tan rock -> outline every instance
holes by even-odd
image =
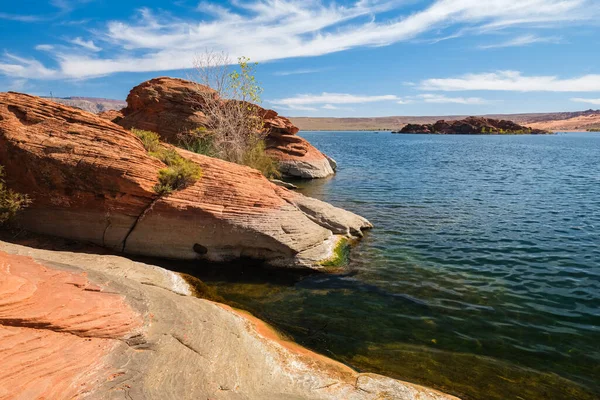
[[[218,261],[247,257],[263,260],[276,265],[320,268],[319,261],[330,258],[336,243],[344,235],[360,236],[361,230],[371,226],[365,219],[317,200],[309,199],[271,183],[256,170],[178,149],[180,154],[201,166],[204,175],[196,183],[167,197],[159,198],[153,190],[160,169],[165,167],[158,159],[148,156],[140,141],[130,132],[113,123],[90,113],[32,96],[3,92],[0,96],[0,165],[5,165],[8,186],[33,198],[33,205],[22,214],[20,221],[25,228],[36,232],[85,241],[133,254],[182,259],[203,258]]]
[[[269,400],[292,399],[347,399],[450,400],[455,398],[427,388],[373,374],[361,374],[344,365],[282,339],[272,328],[248,314],[215,303],[189,296],[189,289],[176,274],[159,268],[118,257],[46,251],[0,242],[0,252],[34,257],[39,263],[27,277],[28,281],[46,281],[44,274],[66,275],[62,270],[69,269],[68,276],[79,276],[85,271],[87,280],[100,284],[105,292],[87,292],[80,288],[76,289],[88,295],[126,300],[134,311],[143,318],[142,326],[133,329],[139,333],[138,340],[117,341],[106,357],[103,352],[89,352],[86,356],[76,353],[88,366],[103,365],[85,387],[85,394],[78,397],[93,399],[246,399]],[[21,384],[34,371],[42,371],[44,366],[62,362],[63,353],[56,351],[39,360],[28,346],[18,359],[24,360],[26,355],[31,355],[27,370],[15,378],[13,371],[0,366],[0,387],[6,389],[5,395],[11,398],[11,390],[20,386],[2,386],[10,378],[15,385]],[[62,373],[53,382],[55,388],[65,388],[60,392],[44,391],[47,399],[70,398],[62,394],[81,394],[80,377]],[[62,344],[65,353],[78,346],[79,336],[61,333],[64,340]],[[96,312],[87,317],[87,324],[103,331],[97,320],[106,320],[102,312]],[[54,285],[54,297],[73,293],[73,285]],[[82,304],[71,300],[61,312],[68,316],[79,310]],[[0,264],[22,262],[23,258],[0,253]],[[0,282],[14,274],[22,277],[24,273],[0,269]],[[33,303],[42,311],[45,303],[40,299]],[[35,332],[45,332],[47,328],[42,327]],[[86,331],[90,336],[94,333],[92,329]]]

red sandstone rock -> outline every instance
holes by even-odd
[[[103,287],[92,284],[84,274],[67,272],[48,268],[27,257],[10,255],[0,251],[0,361],[0,399],[61,399],[74,398],[92,389],[96,383],[107,379],[112,371],[106,363],[106,357],[120,341],[134,335],[142,324],[142,320],[125,302],[122,296],[105,291]]]
[[[497,134],[504,133],[509,134],[513,133],[520,134],[547,134],[551,132],[538,129],[534,129],[519,125],[514,122],[506,120],[498,120],[482,117],[469,117],[462,120],[447,121],[443,120],[438,121],[434,124],[426,124],[422,125],[416,124],[408,124],[401,129],[398,133],[423,133],[446,134]]]
[[[177,149],[181,155],[201,165],[203,177],[194,184],[169,196],[159,198],[153,190],[160,169],[166,167],[160,161],[148,155],[141,143],[130,131],[90,113],[32,96],[14,93],[0,93],[0,165],[4,165],[9,187],[30,196],[34,203],[20,216],[20,222],[25,228],[42,233],[90,242],[127,253],[182,259],[226,260],[242,257],[251,257],[279,265],[319,267],[321,261],[333,256],[333,248],[340,236],[361,236],[361,230],[371,226],[365,219],[317,200],[310,199],[272,184],[257,171],[250,168]]]
[[[176,141],[178,135],[202,126],[206,123],[206,117],[202,110],[202,96],[198,96],[198,91],[215,91],[205,86],[196,84],[190,81],[175,78],[161,77],[144,82],[133,88],[127,98],[128,106],[122,110],[123,118],[116,117],[113,121],[128,129],[133,128],[148,130],[159,133],[164,140],[172,143]],[[279,161],[281,172],[287,175],[305,178],[322,178],[333,174],[334,170],[332,165],[324,155],[304,139],[296,135],[299,129],[286,118],[278,115],[275,111],[260,108],[260,112],[263,116],[265,128],[270,132],[267,138],[267,152]]]

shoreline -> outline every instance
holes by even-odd
[[[96,384],[85,389],[87,398],[103,398],[118,389],[134,398],[163,398],[168,393],[170,398],[186,399],[217,395],[221,398],[233,398],[223,393],[257,399],[289,397],[311,399],[373,399],[381,395],[385,398],[447,400],[458,398],[425,387],[370,373],[360,373],[346,365],[310,350],[281,336],[275,328],[245,311],[235,309],[227,305],[195,297],[192,288],[179,273],[118,256],[77,253],[55,250],[44,250],[0,241],[0,257],[5,265],[21,259],[43,266],[43,270],[75,276],[85,276],[93,285],[93,292],[85,292],[85,287],[56,285],[53,292],[57,297],[67,288],[102,299],[109,295],[123,298],[142,322],[140,327],[120,333],[110,353],[102,358]],[[66,322],[54,321],[49,313],[49,321],[58,326],[56,335],[67,342],[73,336],[60,327]],[[77,313],[76,304],[68,303],[61,313]],[[63,378],[63,386],[71,379],[75,379],[75,391],[82,381],[72,378]],[[102,314],[108,317],[123,307],[114,308]],[[24,303],[44,308],[45,302]],[[269,384],[275,380],[281,383],[275,389]],[[85,337],[95,335],[93,328]],[[28,279],[41,282],[30,274]],[[17,358],[15,362],[22,362],[22,358]]]

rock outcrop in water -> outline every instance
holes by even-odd
[[[167,142],[174,143],[179,135],[203,126],[208,120],[202,109],[202,97],[198,95],[198,91],[214,91],[207,87],[183,79],[160,77],[145,82],[133,88],[127,98],[127,107],[122,110],[122,116],[111,113],[103,114],[126,129],[135,128],[156,132]],[[334,164],[330,163],[328,158],[304,139],[296,135],[299,129],[286,118],[278,115],[275,111],[259,108],[265,127],[269,133],[267,139],[267,153],[279,162],[281,172],[286,176],[305,178],[323,178],[334,174]]]
[[[34,202],[20,217],[21,226],[31,231],[89,242],[127,253],[178,259],[203,259],[222,261],[246,257],[261,260],[273,265],[321,268],[321,263],[335,256],[335,249],[342,237],[359,236],[372,225],[363,218],[315,199],[311,199],[271,183],[257,171],[247,167],[177,149],[181,156],[194,162],[202,168],[202,178],[193,184],[168,196],[158,196],[153,188],[158,183],[158,171],[166,167],[161,161],[148,155],[140,140],[129,131],[96,115],[36,97],[17,93],[0,93],[0,165],[4,166],[9,187],[29,195]]]
[[[280,338],[270,327],[251,316],[225,306],[191,296],[192,288],[178,275],[164,269],[118,257],[40,250],[0,242],[0,398],[61,400],[66,398],[183,400],[210,399],[288,399],[309,400],[348,399],[451,400],[456,398],[419,386],[368,373],[358,373],[348,367]]]
[[[534,129],[517,124],[511,121],[503,120],[498,120],[482,117],[469,117],[462,120],[448,121],[442,120],[438,121],[434,124],[408,124],[399,131],[393,133],[414,133],[437,134],[463,134],[467,135],[482,134],[549,134],[550,132],[538,129]]]

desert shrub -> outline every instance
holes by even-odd
[[[208,52],[195,60],[197,89],[190,95],[190,100],[197,104],[197,108],[203,112],[206,117],[205,127],[181,137],[180,146],[194,152],[249,166],[257,169],[267,177],[278,176],[277,163],[265,153],[265,139],[268,133],[264,126],[263,115],[264,110],[253,103],[260,103],[260,96],[263,90],[254,77],[254,71],[257,64],[244,57],[239,57],[237,69],[229,70],[231,63],[226,54]]]
[[[159,135],[154,132],[132,129],[132,132],[141,140],[149,155],[161,161],[168,166],[158,171],[158,183],[154,186],[154,191],[161,196],[170,194],[175,191],[180,190],[192,184],[201,178],[202,174],[201,168],[195,163],[181,156],[175,149],[166,147],[159,142]]]
[[[158,182],[154,189],[157,194],[162,195],[166,195],[178,190],[180,190],[192,184],[201,178],[202,174],[201,168],[193,162],[182,157],[173,149],[167,149],[163,148],[157,152],[149,152],[150,155],[159,159],[168,166],[158,171]]]
[[[281,175],[279,171],[277,161],[267,154],[265,151],[266,146],[264,140],[257,140],[255,144],[247,149],[242,160],[242,164],[258,170],[265,176],[268,178],[279,178]]]
[[[142,141],[143,145],[148,152],[154,152],[158,151],[161,147],[159,134],[149,131],[142,130],[136,129],[131,129],[132,133],[136,136]]]
[[[205,128],[199,128],[188,133],[180,134],[178,137],[178,146],[192,152],[212,157],[218,157],[219,153],[215,145],[215,139],[212,133],[208,132]]]
[[[13,218],[17,213],[31,204],[30,198],[26,195],[15,192],[12,190],[7,188],[4,178],[4,168],[0,165],[0,225],[3,225]]]

